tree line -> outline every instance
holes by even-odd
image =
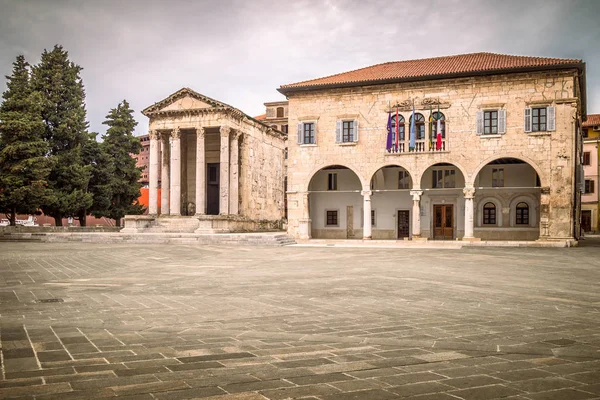
[[[103,124],[108,127],[100,143],[96,139],[99,134],[88,131],[89,125],[86,119],[85,90],[80,74],[82,68],[69,60],[68,52],[57,44],[51,51],[43,50],[39,64],[31,66],[22,55],[17,56],[10,76],[6,76],[8,89],[3,93],[0,108],[0,209],[14,227],[17,214],[35,214],[41,212],[55,219],[55,225],[62,226],[62,218],[74,217],[85,227],[87,215],[114,219],[118,227],[125,214],[141,214],[145,209],[139,204],[141,168],[137,168],[135,159],[130,155],[139,153],[141,146],[139,139],[132,135],[137,124],[133,116],[133,111],[125,99],[109,111]]]

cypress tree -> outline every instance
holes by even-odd
[[[47,157],[47,146],[43,139],[44,131],[44,125],[41,115],[41,99],[39,93],[33,92],[30,83],[29,65],[23,56],[19,55],[13,65],[13,72],[11,76],[6,76],[8,89],[3,93],[3,101],[0,107],[0,207],[9,217],[11,226],[15,226],[16,213],[35,213],[45,199],[46,180],[50,169],[50,161]]]
[[[44,50],[39,65],[33,67],[32,82],[32,89],[41,93],[41,112],[45,127],[45,139],[49,147],[49,155],[53,162],[48,179],[48,199],[41,207],[45,214],[54,217],[56,226],[61,226],[63,217],[76,216],[83,210],[88,210],[92,203],[92,194],[87,192],[87,187],[91,174],[91,166],[84,165],[82,155],[82,147],[88,139],[85,104],[85,93],[80,73],[82,68],[70,61],[67,52],[57,44],[52,51]]]
[[[114,171],[114,166],[111,159],[105,149],[105,145],[96,141],[96,133],[90,135],[90,139],[83,148],[83,154],[84,164],[92,166],[91,176],[88,187],[88,192],[92,194],[93,198],[93,202],[88,212],[98,218],[107,216],[112,199],[111,182]],[[80,225],[85,226],[85,220],[87,212],[82,210],[79,215]]]
[[[141,214],[144,209],[138,202],[141,185],[139,181],[141,174],[141,168],[136,167],[136,161],[130,154],[138,154],[141,149],[140,140],[133,135],[137,123],[133,117],[133,111],[125,99],[118,106],[110,111],[103,123],[109,127],[104,138],[103,145],[112,162],[112,170],[111,189],[112,197],[107,216],[116,220],[116,226],[121,226],[121,218],[128,214]]]

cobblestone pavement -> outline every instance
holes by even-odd
[[[506,249],[476,248],[453,250],[339,248],[113,245],[88,244],[0,243],[0,315],[1,363],[0,398],[55,399],[85,399],[111,397],[134,399],[177,399],[200,398],[242,400],[301,398],[326,400],[407,398],[412,399],[600,399],[600,248],[550,249]]]

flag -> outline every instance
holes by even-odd
[[[410,127],[410,135],[409,150],[414,151],[415,149],[416,140],[415,123],[415,115],[414,104],[413,104],[411,120]]]
[[[391,112],[388,113],[387,132],[387,137],[386,148],[388,152],[392,150],[393,145],[392,136],[392,127]]]
[[[437,123],[437,131],[436,146],[436,150],[441,150],[442,148],[442,143],[441,116],[439,112],[439,106],[438,104],[438,109],[437,118],[438,116]]]
[[[399,122],[398,107],[396,107],[396,111],[395,130],[395,144],[396,152],[400,151],[399,150]]]
[[[433,120],[432,107],[430,106],[429,125],[430,138],[429,139],[429,150],[432,150],[433,148]]]

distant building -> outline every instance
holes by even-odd
[[[585,232],[598,232],[600,226],[599,221],[600,217],[599,213],[600,193],[599,186],[600,166],[599,162],[600,154],[600,114],[587,115],[587,119],[582,123],[583,137],[583,148],[582,163],[584,171],[583,194],[582,193],[581,229]]]
[[[149,183],[149,163],[150,139],[149,135],[138,136],[142,147],[138,154],[132,155],[136,160],[136,167],[142,168],[140,183],[142,183],[143,187],[148,187]]]

